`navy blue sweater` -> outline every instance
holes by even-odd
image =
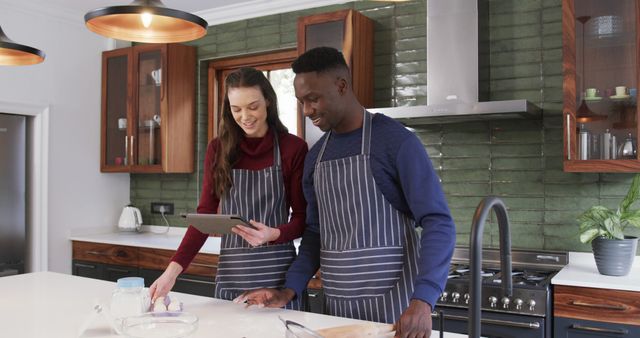
[[[398,210],[408,215],[416,221],[416,226],[423,227],[421,242],[418,277],[414,282],[415,290],[412,298],[422,300],[430,304],[433,308],[447,281],[448,270],[455,243],[455,227],[437,176],[423,146],[418,138],[396,121],[382,114],[375,114],[372,121],[371,158],[371,167],[375,182],[387,200]],[[313,183],[314,166],[327,133],[310,149],[305,160],[303,178],[303,189],[307,204],[307,225],[299,250],[299,255],[289,269],[285,286],[294,290],[299,297],[309,281],[319,267],[320,257],[320,241],[318,208]],[[361,152],[362,128],[343,134],[332,133],[321,161],[337,159],[357,155]]]

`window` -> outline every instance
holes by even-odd
[[[278,97],[278,105],[280,118],[287,127],[290,133],[303,137],[302,121],[298,110],[298,104],[294,94],[293,81],[295,75],[289,66],[297,56],[296,48],[282,51],[223,59],[210,61],[208,71],[208,109],[209,121],[208,134],[209,140],[217,136],[217,132],[225,90],[224,85],[224,80],[229,73],[239,68],[246,67],[253,67],[263,71],[265,75],[270,81]]]

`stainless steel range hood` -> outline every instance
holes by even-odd
[[[427,0],[427,106],[410,106],[387,108],[373,108],[368,111],[382,113],[393,118],[399,119],[404,124],[420,124],[458,122],[472,120],[518,118],[538,118],[541,114],[540,108],[527,100],[487,101],[489,94],[489,75],[488,0]]]

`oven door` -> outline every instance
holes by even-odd
[[[545,318],[524,315],[512,314],[498,313],[482,311],[481,326],[481,336],[491,338],[545,338],[547,329]],[[432,314],[433,326],[434,331],[441,329],[441,323],[443,323],[444,331],[467,334],[468,330],[469,317],[466,309],[438,306],[435,313]],[[444,321],[440,319],[439,313],[443,313]]]

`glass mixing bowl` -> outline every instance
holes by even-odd
[[[191,337],[193,333],[197,330],[198,324],[198,319],[195,315],[185,312],[151,312],[136,316],[128,317],[123,320],[122,329],[124,336],[131,338],[180,338]]]

